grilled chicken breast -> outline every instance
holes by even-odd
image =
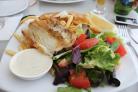
[[[37,48],[42,51],[49,55],[52,55],[55,51],[59,51],[63,49],[63,48],[67,48],[73,45],[74,41],[75,41],[76,37],[75,31],[70,30],[66,28],[64,27],[66,26],[61,25],[59,19],[54,17],[50,17],[50,18],[41,19],[35,20],[29,24],[28,28],[27,30],[23,30],[22,32],[24,36],[28,41],[28,44],[30,44],[30,47],[34,47]]]

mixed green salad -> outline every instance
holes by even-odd
[[[120,85],[120,81],[115,77],[115,71],[117,66],[118,66],[120,58],[126,55],[126,51],[121,41],[117,36],[115,33],[111,32],[101,33],[103,32],[96,32],[92,30],[89,26],[90,25],[82,24],[83,25],[79,26],[77,33],[78,36],[72,47],[64,49],[54,54],[53,59],[54,63],[52,68],[54,71],[55,78],[53,83],[54,85],[63,84],[67,84],[67,87],[59,87],[57,90],[57,92],[83,92],[83,90],[88,90],[86,91],[91,92],[91,87],[96,87],[106,85],[111,85],[117,87]]]

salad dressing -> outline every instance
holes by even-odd
[[[36,50],[34,49],[29,49],[31,50],[26,50],[21,52],[14,57],[13,58],[10,64],[10,67],[13,72],[19,75],[24,76],[29,76],[29,77],[33,76],[38,75],[50,69],[52,67],[50,67],[52,64],[52,59],[48,56],[44,55]]]

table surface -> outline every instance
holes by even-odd
[[[68,11],[72,11],[83,12],[87,12],[91,11],[95,8],[95,4],[94,0],[87,0],[84,2],[77,3],[71,4],[52,4],[48,3],[36,2],[38,3],[30,7],[26,10],[23,12],[21,12],[25,15],[39,15],[44,13],[47,12],[64,11],[62,10]],[[114,15],[113,10],[114,3],[113,1],[115,0],[106,0],[108,1],[106,5],[107,8],[106,9],[107,13],[106,11],[106,19],[107,19],[112,22],[113,22]],[[137,92],[138,88],[137,85],[138,87],[138,83],[122,91],[119,92]],[[1,57],[3,52],[8,42],[9,41],[0,41],[0,59]]]

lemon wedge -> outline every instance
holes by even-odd
[[[117,27],[113,24],[101,16],[96,14],[92,12],[91,12],[86,15],[89,20],[91,26],[95,28],[100,32],[115,32],[116,34],[117,30]]]

